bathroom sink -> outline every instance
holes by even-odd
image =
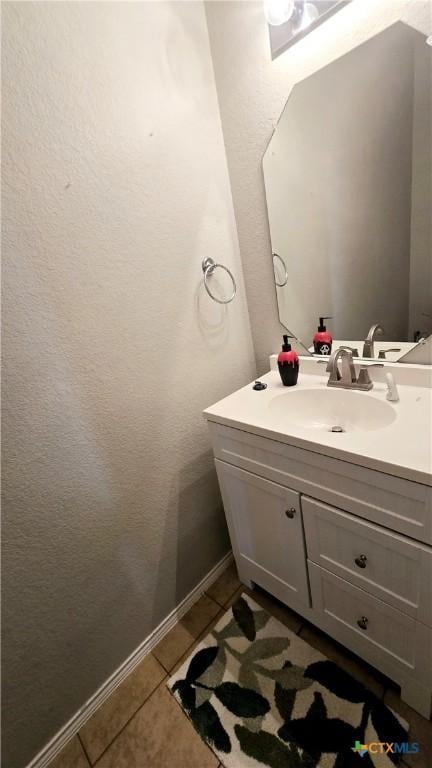
[[[338,433],[357,431],[369,431],[378,430],[388,426],[396,419],[396,409],[387,402],[365,393],[353,391],[328,389],[323,390],[311,389],[305,390],[290,390],[273,398],[268,405],[271,418],[281,426],[286,425]]]
[[[291,447],[310,451],[425,485],[432,495],[432,451],[431,434],[432,412],[432,374],[430,366],[416,366],[388,364],[387,370],[372,366],[369,373],[374,387],[368,392],[327,387],[328,374],[319,359],[303,356],[301,362],[298,384],[293,387],[283,387],[277,368],[259,378],[266,387],[257,391],[253,381],[207,409],[205,416],[218,438],[225,427],[234,429],[230,451],[221,451],[220,458],[229,462],[232,454],[242,455],[242,433],[254,434],[264,439],[262,446],[265,451],[266,440],[273,440]],[[394,373],[399,393],[399,402],[390,402],[386,400],[387,388],[386,372]],[[330,430],[334,427],[341,427],[345,432],[337,435]],[[265,457],[253,454],[257,465]]]

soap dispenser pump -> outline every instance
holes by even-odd
[[[332,348],[332,335],[328,332],[326,327],[324,321],[328,319],[332,319],[331,315],[326,317],[319,317],[319,325],[317,331],[314,335],[313,339],[314,353],[322,355],[330,355]]]
[[[299,359],[297,353],[291,348],[291,344],[289,342],[289,338],[296,338],[285,335],[283,337],[284,341],[281,351],[278,356],[278,367],[282,382],[284,386],[292,386],[297,384],[299,368]]]

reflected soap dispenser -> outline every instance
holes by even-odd
[[[278,367],[282,382],[286,386],[292,386],[297,384],[299,368],[299,359],[297,353],[291,348],[291,344],[289,342],[289,338],[296,338],[285,335],[283,337],[284,341],[281,351],[278,356]]]
[[[314,335],[313,339],[314,353],[322,355],[330,355],[332,348],[332,336],[324,324],[324,320],[331,319],[333,318],[329,316],[327,317],[319,317],[319,325],[317,331]]]

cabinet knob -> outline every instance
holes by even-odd
[[[357,620],[357,623],[359,627],[363,630],[367,630],[368,624],[368,618],[364,616],[361,617],[361,618]]]
[[[291,519],[294,518],[294,517],[296,513],[296,509],[294,507],[290,507],[292,508],[286,510],[285,513],[287,517]]]
[[[355,564],[360,568],[364,569],[366,566],[367,560],[367,556],[364,554],[360,554],[360,556],[355,558]]]

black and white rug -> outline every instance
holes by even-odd
[[[280,768],[389,768],[400,763],[399,745],[408,741],[407,724],[370,691],[350,675],[291,632],[248,597],[241,597],[226,613],[169,681],[168,685],[201,736],[226,768],[255,768],[259,765]]]

